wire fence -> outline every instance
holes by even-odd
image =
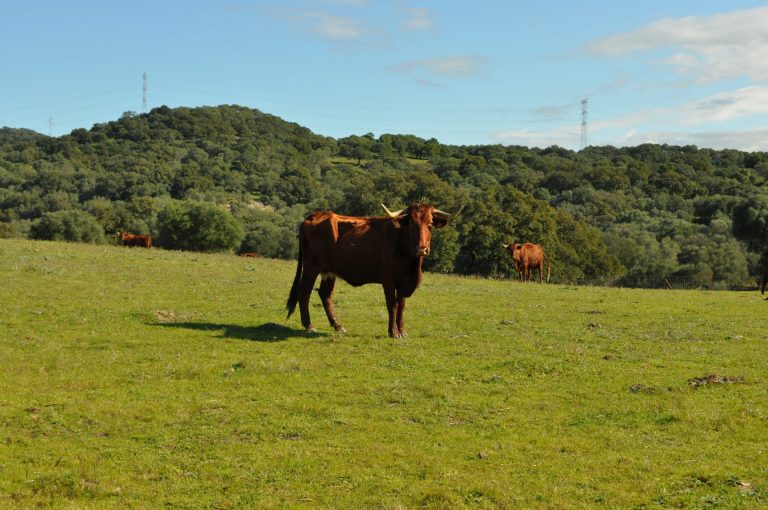
[[[759,285],[756,281],[752,282],[748,281],[738,284],[724,280],[713,280],[705,283],[698,279],[687,277],[662,276],[658,277],[620,278],[578,279],[570,281],[555,282],[553,278],[553,283],[562,283],[580,286],[592,286],[626,288],[666,289],[671,290],[692,290],[696,289],[709,290],[754,291],[759,289]]]

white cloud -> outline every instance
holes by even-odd
[[[665,18],[632,31],[596,40],[584,47],[587,51],[596,55],[619,56],[632,52],[663,49],[673,52],[662,62],[682,74],[688,76],[697,82],[707,83],[723,79],[744,76],[760,82],[768,81],[768,30],[768,6],[758,8],[704,16],[694,16],[678,18]]]
[[[684,131],[649,129],[633,129],[615,136],[590,136],[590,144],[597,145],[634,146],[645,143],[680,145],[692,145],[715,149],[734,149],[746,151],[768,151],[768,127],[751,130],[725,131]],[[543,131],[522,130],[499,131],[491,135],[496,143],[544,148],[555,145],[577,151],[580,138],[580,129],[568,127]]]
[[[672,112],[674,117],[679,116],[681,124],[698,124],[712,122],[721,122],[763,114],[768,114],[768,87],[752,86],[713,95],[704,99],[686,104]]]
[[[733,148],[749,151],[758,150],[763,151],[768,150],[768,127],[751,130],[726,125],[733,121],[740,123],[760,115],[768,115],[768,87],[752,86],[713,95],[672,108],[656,108],[638,111],[614,118],[589,120],[589,139],[597,144],[626,145],[636,145],[642,143],[666,143],[680,145],[693,145],[712,148]],[[515,130],[494,132],[493,138],[500,143],[543,147],[554,145],[576,148],[580,139],[580,127],[574,119],[573,125],[550,128],[543,130]],[[546,122],[553,119],[548,109],[532,110],[538,121]]]
[[[413,31],[432,30],[434,26],[432,19],[432,14],[429,9],[421,8],[407,8],[405,10],[407,17],[402,26],[404,29]]]
[[[689,126],[713,123],[721,123],[768,113],[768,87],[756,86],[750,86],[731,91],[716,94],[697,100],[689,102],[674,108],[657,108],[639,111],[611,119],[599,120],[590,124],[591,128],[599,130],[612,128],[635,127],[642,125],[662,123],[666,125]]]
[[[518,145],[530,147],[538,147],[542,148],[554,145],[567,148],[572,148],[580,141],[580,128],[576,127],[563,127],[544,131],[526,130],[515,130],[497,131],[491,135],[492,139],[497,143],[508,145]]]
[[[567,103],[569,104],[555,105],[550,105],[540,106],[530,110],[528,110],[531,115],[542,121],[563,119],[567,117],[574,118],[579,112],[577,103]]]
[[[365,6],[369,4],[369,0],[320,0],[320,3],[325,3],[329,4],[357,6]]]
[[[286,20],[301,31],[338,44],[360,43],[391,44],[390,36],[399,26],[388,23],[375,16],[369,0],[314,0],[315,8],[285,8],[275,7],[267,11],[275,17]],[[432,10],[422,8],[400,8],[390,7],[386,10],[400,19],[399,29],[412,32],[433,30]],[[338,12],[349,13],[352,15],[339,15]],[[334,13],[330,13],[331,8]]]
[[[692,132],[651,130],[647,131],[630,131],[613,145],[627,145],[631,146],[646,143],[665,143],[673,145],[693,145],[715,149],[724,149],[728,148],[746,151],[768,151],[768,127],[752,130],[730,131],[702,131]]]
[[[419,76],[424,74],[428,74],[453,78],[467,78],[480,72],[486,66],[487,61],[484,57],[469,55],[440,58],[427,59],[404,62],[391,67],[393,71],[400,73]]]
[[[301,22],[309,27],[310,31],[326,39],[336,42],[361,39],[369,34],[369,30],[367,30],[361,21],[352,18],[336,16],[314,11],[302,11],[297,14],[297,18]]]

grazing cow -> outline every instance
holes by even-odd
[[[451,215],[426,204],[417,203],[392,213],[383,204],[387,217],[362,217],[344,216],[331,212],[316,212],[309,215],[299,227],[299,249],[296,273],[287,302],[287,317],[291,316],[298,302],[303,327],[309,332],[317,331],[310,321],[309,300],[317,275],[322,275],[318,292],[330,325],[337,331],[346,331],[336,318],[332,297],[336,278],[339,277],[353,286],[359,286],[370,283],[379,283],[383,286],[389,318],[388,331],[390,337],[399,338],[407,336],[403,318],[406,298],[411,296],[422,280],[422,259],[430,253],[431,228],[443,228],[455,214]]]
[[[123,231],[119,231],[117,235],[121,242],[123,246],[133,247],[135,246],[148,248],[152,248],[152,239],[151,235],[130,234]]]
[[[547,259],[541,246],[533,243],[525,243],[521,245],[514,243],[504,246],[514,261],[516,270],[519,275],[520,281],[530,281],[532,271],[537,268],[539,272],[539,283],[542,283],[542,273],[544,262],[548,262],[548,269],[547,282],[549,282],[551,274],[551,262]]]
[[[243,257],[258,258],[258,253],[254,252],[243,252],[238,254],[240,255],[238,256]]]

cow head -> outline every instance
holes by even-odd
[[[430,252],[431,232],[432,227],[441,228],[447,225],[449,220],[457,214],[449,214],[434,208],[433,206],[421,203],[416,203],[393,213],[383,203],[382,206],[392,220],[395,228],[402,229],[401,240],[403,244],[403,248],[408,255],[416,257],[428,256]]]
[[[503,245],[513,259],[517,261],[520,257],[521,245],[518,244],[514,242],[512,243],[507,245]]]

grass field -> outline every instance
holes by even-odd
[[[286,322],[283,308],[296,266],[293,262],[90,245],[0,239],[0,508],[379,508],[768,508],[768,380],[766,303],[757,292],[657,291],[528,284],[428,274],[408,305],[406,320],[410,336],[402,341],[388,338],[381,286],[336,286],[337,314],[349,333],[336,335],[327,324],[316,294],[310,310],[321,334],[305,336],[296,315]]]

